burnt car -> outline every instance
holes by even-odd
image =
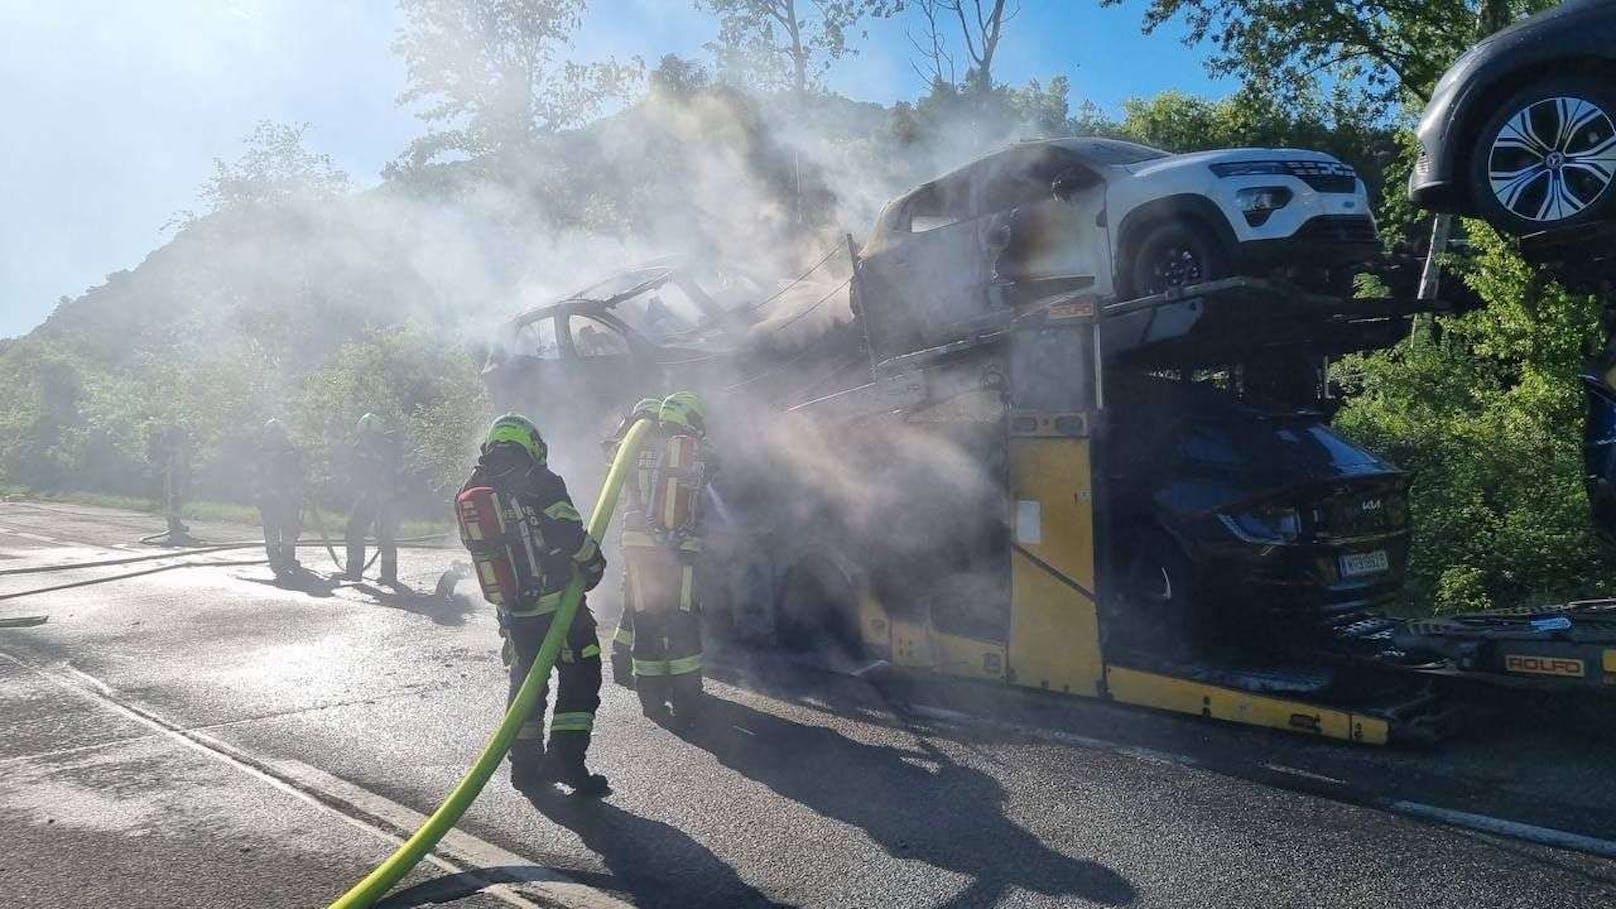
[[[765,399],[775,383],[786,388],[803,381],[803,372],[782,371],[779,364],[793,358],[831,370],[844,363],[851,320],[845,282],[823,275],[789,282],[773,281],[733,269],[697,265],[683,258],[668,258],[628,268],[581,289],[530,308],[508,322],[502,337],[491,348],[482,375],[496,409],[529,413],[557,437],[596,439],[615,425],[625,407],[642,397],[685,387],[709,394],[743,385]],[[817,345],[827,349],[825,358],[809,356],[805,349]]]
[[[1157,652],[1185,652],[1206,647],[1292,647],[1322,638],[1332,625],[1388,603],[1399,594],[1406,568],[1409,533],[1406,474],[1333,432],[1317,411],[1251,405],[1208,383],[1130,375],[1109,389],[1110,556],[1117,589],[1119,644]]]
[[[723,323],[728,310],[677,261],[656,261],[623,271],[560,298],[528,309],[511,321],[502,342],[493,349],[484,373],[497,408],[544,412],[563,402],[629,402],[666,384],[680,366],[700,363],[724,332]]]
[[[1439,80],[1417,128],[1421,149],[1407,189],[1410,200],[1432,210],[1481,217],[1506,232],[1523,234],[1573,226],[1616,216],[1616,28],[1616,5],[1604,0],[1568,0],[1495,33],[1462,55]]]

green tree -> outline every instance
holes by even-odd
[[[1568,293],[1523,264],[1504,239],[1480,224],[1469,224],[1475,254],[1462,265],[1462,279],[1487,302],[1486,308],[1442,320],[1440,334],[1422,333],[1386,353],[1349,357],[1335,368],[1351,393],[1335,424],[1411,472],[1413,539],[1408,597],[1411,608],[1447,611],[1544,602],[1583,595],[1608,580],[1616,562],[1594,536],[1581,478],[1580,433],[1582,394],[1577,377],[1587,351],[1600,342],[1599,301]]]
[[[924,37],[911,37],[912,42],[924,61],[921,71],[934,85],[940,83],[958,85],[968,94],[985,95],[994,89],[993,67],[1005,29],[1020,13],[1023,5],[1017,0],[943,0],[916,0],[916,9],[925,23]],[[964,50],[965,72],[960,75],[956,45]]]
[[[1375,114],[1374,110],[1339,94],[1324,95],[1316,91],[1287,101],[1247,88],[1224,98],[1210,101],[1172,89],[1148,98],[1132,98],[1124,101],[1124,117],[1114,130],[1125,138],[1177,152],[1246,146],[1311,148],[1329,152],[1356,167],[1374,199],[1380,196],[1387,168],[1399,154],[1398,133]]]
[[[408,86],[399,102],[420,105],[416,115],[430,126],[428,134],[415,141],[406,152],[407,164],[425,164],[445,156],[482,157],[497,153],[530,154],[542,138],[589,120],[608,99],[625,95],[640,75],[641,66],[610,61],[584,64],[563,59],[586,5],[584,0],[400,0],[405,20],[393,48],[405,61]]]
[[[44,489],[70,488],[85,459],[86,427],[78,407],[84,391],[80,368],[59,346],[29,337],[8,343],[0,357],[0,482]]]
[[[468,351],[419,326],[400,325],[378,331],[344,345],[326,366],[306,378],[291,411],[299,437],[309,440],[312,462],[323,466],[322,486],[340,487],[342,466],[359,417],[368,412],[376,413],[399,432],[406,451],[405,464],[420,487],[441,493],[461,481],[476,451],[476,437],[489,417],[489,406],[479,373],[479,366]],[[431,494],[417,500],[433,501]]]
[[[1215,49],[1208,66],[1214,74],[1238,76],[1248,88],[1289,97],[1294,89],[1309,87],[1321,75],[1386,105],[1404,100],[1425,101],[1438,77],[1476,38],[1478,19],[1499,22],[1552,5],[1558,0],[1383,0],[1374,3],[1351,0],[1150,0],[1142,25],[1147,34],[1176,19],[1187,26],[1186,44],[1210,43]],[[1120,5],[1123,0],[1101,0],[1102,5]]]
[[[233,161],[214,158],[214,173],[204,182],[197,195],[205,208],[200,214],[189,210],[181,212],[169,223],[189,227],[202,217],[223,211],[250,212],[282,207],[301,202],[322,203],[346,194],[350,187],[348,175],[336,166],[328,155],[307,150],[304,143],[309,124],[284,124],[262,119],[242,142],[245,151]]]
[[[717,40],[708,45],[726,70],[743,75],[749,83],[768,88],[791,90],[799,99],[815,86],[832,62],[852,52],[847,36],[866,18],[888,16],[902,8],[902,0],[695,0],[696,7],[717,15],[720,28]]]

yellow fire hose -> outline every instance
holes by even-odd
[[[461,818],[498,766],[514,740],[519,726],[532,711],[540,689],[545,685],[583,596],[582,579],[575,574],[564,595],[531,669],[495,733],[468,772],[422,826],[371,873],[330,905],[329,909],[363,909],[370,906],[406,875]],[[652,424],[642,419],[629,430],[617,452],[587,525],[588,533],[597,540],[602,539],[609,524],[621,486]]]

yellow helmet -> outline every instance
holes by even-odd
[[[670,395],[662,401],[659,416],[660,422],[681,426],[698,435],[705,435],[705,404],[699,396],[689,391],[679,391]]]
[[[534,423],[527,418],[515,413],[506,413],[493,421],[486,435],[482,448],[484,453],[497,444],[508,443],[514,444],[525,450],[540,466],[547,462],[547,446]]]
[[[635,403],[628,413],[627,420],[631,422],[639,418],[657,419],[663,403],[662,399],[646,397]]]

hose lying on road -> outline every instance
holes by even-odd
[[[266,564],[268,559],[254,559],[250,560],[184,562],[162,565],[130,572],[11,593],[0,594],[0,601],[94,585],[132,578],[180,568],[199,567],[220,567],[243,566]]]
[[[33,616],[17,616],[0,618],[0,628],[16,628],[33,627],[45,623],[48,619],[48,615],[35,615]]]
[[[483,788],[514,741],[519,726],[532,711],[540,691],[547,685],[549,675],[581,601],[583,590],[581,577],[574,573],[530,671],[505,714],[504,719],[471,768],[427,821],[376,869],[330,905],[329,909],[363,909],[372,905],[418,863],[458,821]],[[604,537],[616,504],[618,492],[652,424],[643,418],[629,430],[617,452],[591,515],[587,530],[597,541]]]
[[[0,570],[0,577],[27,574],[113,566],[155,560],[180,558],[217,552],[264,547],[264,541],[239,541],[207,545],[160,553],[151,553],[135,556],[85,562],[65,563]],[[443,539],[441,535],[406,538],[394,542],[399,548],[420,549],[451,549],[459,547],[449,544],[435,544],[429,541]],[[299,547],[314,547],[324,545],[321,541],[301,540],[294,544]],[[367,539],[366,546],[374,546],[376,542]]]

